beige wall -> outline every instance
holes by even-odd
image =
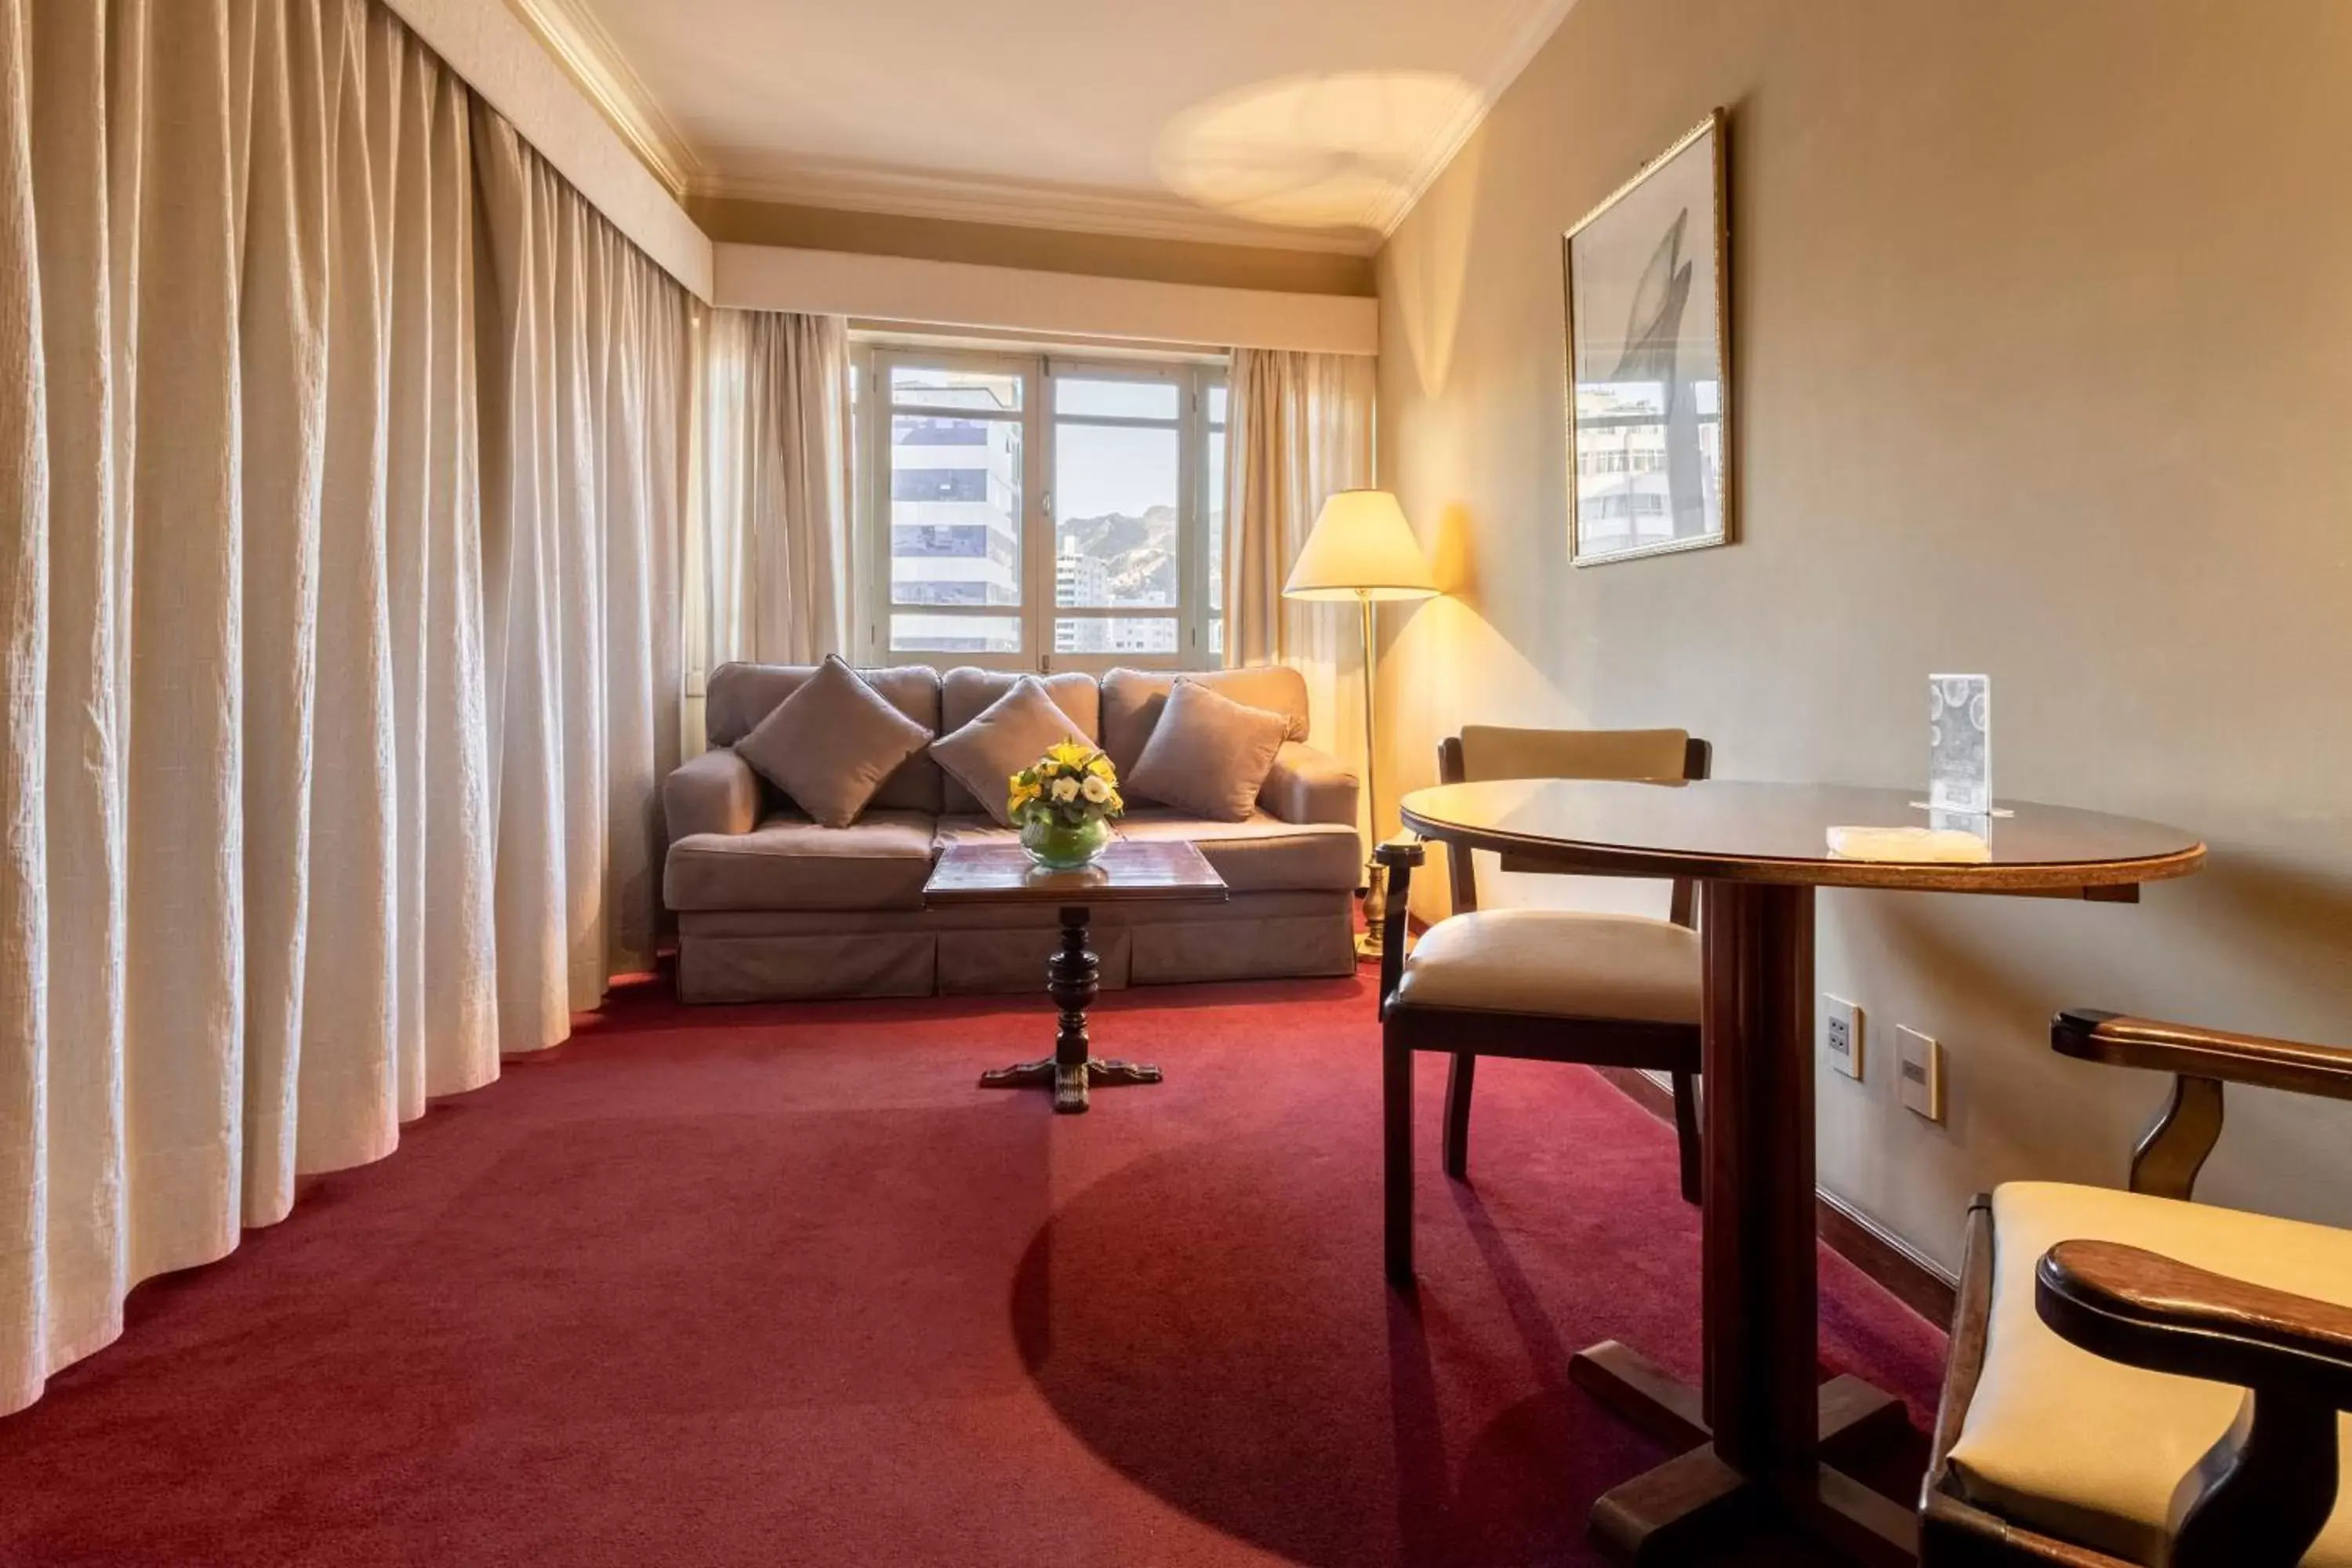
[[[1369,257],[1313,250],[1157,238],[824,208],[698,195],[688,198],[688,209],[714,242],[848,252],[1211,287],[1369,297],[1374,292],[1373,264]]]
[[[1598,725],[1681,724],[1715,740],[1720,775],[1916,785],[1924,773],[1924,676],[1940,668],[1991,672],[2000,793],[2150,816],[2200,830],[2214,848],[2209,872],[2127,906],[1857,893],[1822,896],[1820,980],[1868,1009],[1869,1080],[1819,1079],[1822,1183],[1950,1267],[1969,1193],[2011,1176],[2121,1182],[2130,1142],[2163,1092],[2158,1079],[2053,1058],[2043,1021],[2061,1004],[2095,1005],[2352,1043],[2352,7],[2326,0],[2230,5],[2174,0],[1584,0],[1381,256],[1382,465],[1457,595],[1391,618],[1384,689],[1395,778],[1428,782],[1434,736],[1467,720]],[[1730,106],[1733,360],[1742,542],[1711,551],[1572,572],[1565,559],[1559,231],[1716,103]],[[2352,1106],[2232,1089],[2231,1125],[2202,1192],[2218,1201],[2352,1225]],[[1939,1036],[1948,1054],[1948,1123],[1935,1128],[1899,1109],[1888,1065],[1897,1022]]]

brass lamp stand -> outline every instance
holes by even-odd
[[[1376,847],[1379,837],[1375,679],[1375,623],[1372,595],[1367,590],[1358,590],[1362,646],[1362,676],[1365,747],[1365,776],[1370,837]],[[1355,939],[1358,959],[1377,961],[1383,956],[1386,908],[1385,868],[1378,864],[1376,850],[1367,857],[1362,905],[1366,928]]]
[[[1282,593],[1287,599],[1358,602],[1361,639],[1367,814],[1373,843],[1380,838],[1376,720],[1377,649],[1374,608],[1376,602],[1424,599],[1440,592],[1401,507],[1391,493],[1373,489],[1334,491],[1325,501]],[[1367,927],[1355,944],[1360,959],[1381,956],[1385,907],[1384,872],[1368,852],[1363,906]]]

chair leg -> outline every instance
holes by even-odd
[[[1454,1180],[1466,1180],[1466,1158],[1471,1100],[1475,1078],[1476,1056],[1469,1052],[1455,1052],[1450,1058],[1442,1141],[1442,1158],[1444,1173]]]
[[[1701,1203],[1703,1187],[1700,1134],[1692,1074],[1674,1073],[1671,1077],[1675,1128],[1677,1137],[1682,1194],[1686,1202],[1695,1205]]]
[[[1412,1050],[1401,1044],[1383,1042],[1384,1185],[1384,1257],[1387,1278],[1393,1286],[1409,1287],[1413,1279],[1412,1238]]]

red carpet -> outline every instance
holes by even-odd
[[[1097,1013],[1097,1049],[1162,1062],[1165,1086],[1098,1090],[1091,1116],[1055,1120],[1039,1091],[978,1092],[979,1069],[1049,1048],[1042,998],[688,1011],[650,985],[622,995],[574,1041],[474,1095],[437,1103],[387,1163],[318,1181],[292,1216],[220,1264],[143,1286],[121,1343],[56,1378],[41,1404],[0,1424],[0,1563],[609,1564],[1510,1564],[1594,1562],[1581,1522],[1593,1495],[1664,1457],[1596,1409],[1566,1379],[1573,1349],[1617,1336],[1690,1375],[1697,1367],[1696,1214],[1677,1200],[1669,1131],[1589,1072],[1541,1064],[1483,1063],[1471,1151],[1475,1191],[1435,1173],[1439,1060],[1424,1062],[1419,1305],[1393,1299],[1380,1276],[1377,1032],[1362,983],[1128,992]],[[1822,1359],[1903,1393],[1924,1424],[1939,1371],[1942,1335],[1825,1253]]]

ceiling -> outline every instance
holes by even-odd
[[[1575,0],[509,0],[676,193],[1116,233],[1367,252],[1397,223]]]

